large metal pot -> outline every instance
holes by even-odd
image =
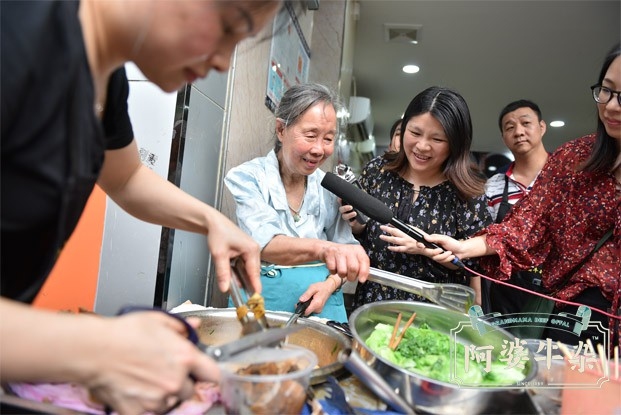
[[[304,326],[304,328],[292,334],[288,338],[287,343],[304,347],[314,352],[318,358],[318,368],[314,369],[311,375],[311,384],[315,385],[323,382],[331,375],[337,377],[348,372],[344,368],[342,363],[338,361],[338,355],[340,351],[351,347],[351,342],[349,338],[335,329],[315,320],[300,317],[295,324]],[[242,326],[239,322],[234,308],[215,308],[206,310],[190,311],[178,313],[181,317],[199,317],[202,321],[197,331],[201,342],[207,345],[219,345],[240,338]],[[275,327],[284,325],[292,314],[288,312],[280,312],[266,311],[266,317],[269,325]]]
[[[393,387],[404,400],[418,411],[437,414],[478,414],[489,404],[491,399],[503,399],[503,395],[521,393],[522,386],[493,388],[481,387],[476,388],[465,387],[428,378],[399,367],[378,355],[367,346],[365,342],[378,323],[395,325],[398,312],[407,317],[416,311],[416,317],[413,325],[417,326],[425,322],[433,329],[446,334],[466,345],[485,346],[493,346],[492,359],[497,359],[502,349],[503,341],[513,342],[514,337],[504,330],[483,322],[483,336],[471,324],[470,319],[467,315],[432,304],[407,301],[381,301],[363,306],[355,310],[350,317],[350,325],[354,338],[352,347],[368,365],[384,379],[389,386]],[[530,380],[536,375],[536,363],[531,359],[526,363],[524,383]]]

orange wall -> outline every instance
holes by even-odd
[[[106,195],[99,187],[95,186],[80,220],[74,232],[68,241],[48,279],[34,302],[34,306],[48,309],[78,311],[82,309],[93,311],[98,279],[100,260],[100,255],[103,237],[106,202]]]

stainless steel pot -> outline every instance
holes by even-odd
[[[288,337],[287,343],[304,347],[314,352],[318,358],[318,367],[311,373],[311,384],[315,385],[324,382],[331,375],[337,377],[347,372],[338,358],[339,351],[351,348],[351,342],[349,338],[335,329],[315,320],[300,317],[295,324],[305,326],[302,330],[296,332]],[[241,335],[242,327],[237,318],[235,308],[215,308],[204,310],[183,312],[177,314],[183,317],[199,317],[202,321],[197,331],[201,342],[207,345],[217,345],[238,339]],[[266,317],[269,325],[275,327],[284,325],[293,313],[266,311]]]
[[[469,316],[432,304],[407,301],[381,301],[363,306],[355,310],[350,317],[350,326],[354,338],[352,347],[371,368],[376,372],[410,405],[418,411],[436,414],[478,414],[487,406],[491,399],[503,399],[503,395],[523,392],[522,386],[493,388],[481,387],[461,387],[456,383],[448,383],[425,377],[402,368],[383,358],[370,349],[365,342],[378,323],[395,324],[398,313],[409,316],[416,311],[416,317],[413,325],[417,326],[425,322],[434,330],[453,336],[460,342],[466,345],[485,346],[493,346],[492,359],[497,359],[502,349],[503,341],[513,341],[514,337],[504,330],[484,322],[485,334],[481,335],[471,324]],[[536,363],[531,359],[526,363],[524,383],[533,379],[537,372]]]

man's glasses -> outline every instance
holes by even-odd
[[[621,91],[615,91],[601,85],[595,85],[591,86],[594,101],[600,104],[606,104],[610,102],[616,93],[617,101],[621,107]]]

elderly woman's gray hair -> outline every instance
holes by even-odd
[[[275,113],[276,118],[281,120],[286,127],[294,125],[303,114],[310,108],[318,103],[323,103],[327,105],[331,105],[337,113],[343,107],[337,95],[327,87],[321,84],[315,83],[306,83],[292,86],[285,92]],[[275,135],[275,142],[274,149],[277,154],[281,150],[282,144]],[[338,133],[338,120],[336,127]]]

